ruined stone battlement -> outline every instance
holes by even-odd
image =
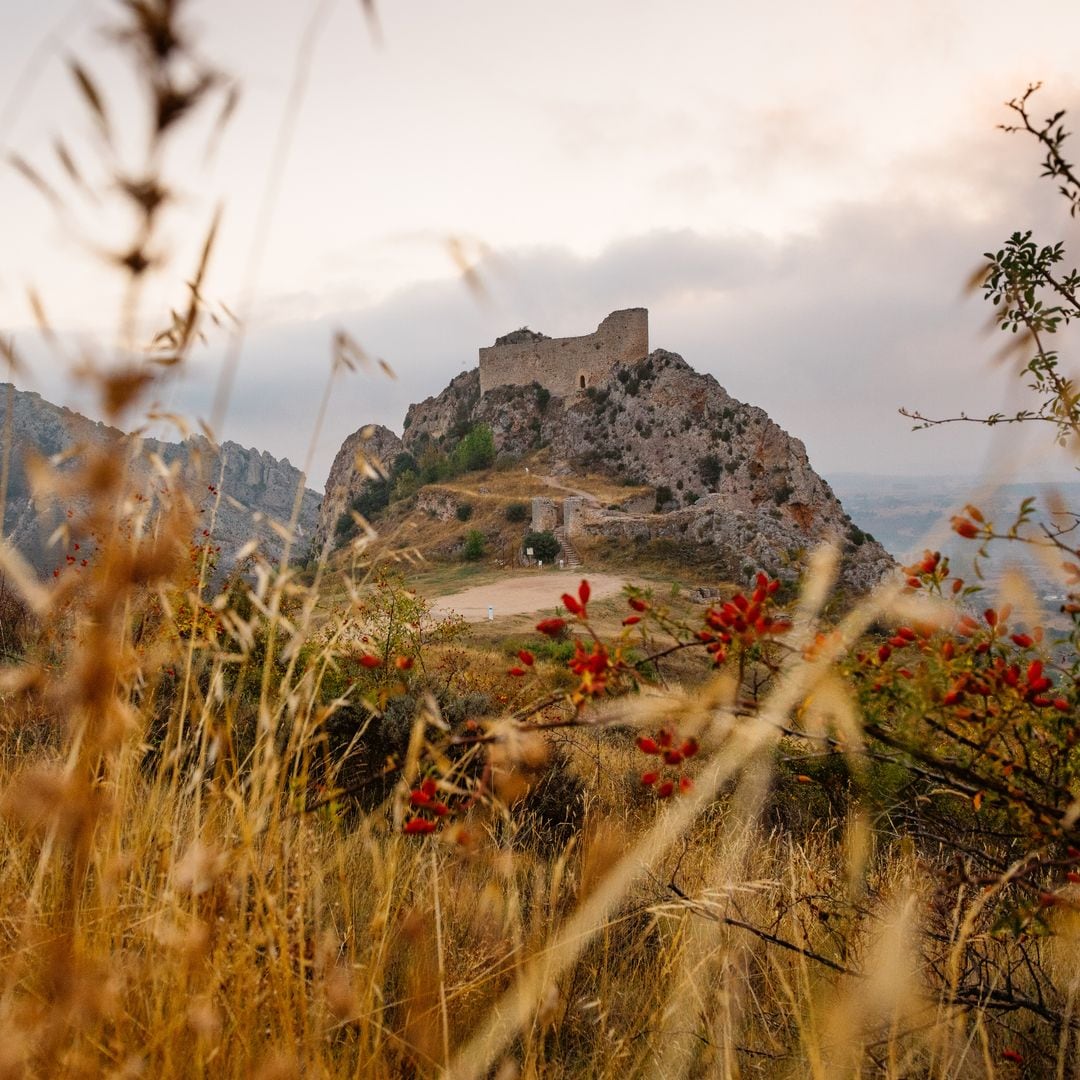
[[[537,382],[556,396],[567,397],[603,382],[616,364],[636,363],[648,356],[648,311],[644,307],[614,311],[602,321],[594,333],[578,337],[548,338],[539,335],[479,349],[480,394],[500,385],[527,385]]]

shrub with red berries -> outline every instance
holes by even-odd
[[[410,815],[403,824],[403,831],[410,835],[425,835],[435,832],[439,827],[452,813],[451,806],[440,792],[438,783],[434,778],[428,777],[410,791],[408,800]]]
[[[692,780],[685,770],[686,764],[697,755],[699,748],[697,740],[691,737],[683,739],[678,738],[672,729],[666,727],[660,729],[654,736],[642,735],[636,739],[636,746],[640,752],[654,759],[640,775],[641,783],[646,787],[652,789],[659,798],[667,798],[676,793],[685,793],[692,788]]]
[[[910,756],[932,775],[950,778],[954,792],[969,799],[975,812],[993,808],[1038,843],[1065,835],[1066,811],[1080,777],[1080,757],[1076,752],[1077,689],[1074,675],[1054,660],[1042,627],[1012,627],[1013,610],[1006,607],[976,606],[979,591],[951,575],[948,559],[937,552],[926,552],[918,562],[904,568],[908,589],[958,597],[964,605],[949,625],[899,625],[874,646],[858,651],[847,667],[871,734]],[[968,506],[963,520],[973,527],[984,525],[981,513]]]
[[[718,608],[709,608],[705,615],[705,627],[696,634],[714,660],[714,665],[719,666],[725,662],[732,647],[744,652],[763,640],[779,637],[791,629],[791,622],[785,618],[778,617],[773,609],[773,599],[780,586],[780,581],[759,572],[750,597],[740,591]]]

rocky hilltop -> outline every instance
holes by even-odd
[[[366,487],[387,477],[395,460],[404,449],[403,441],[383,425],[368,425],[349,436],[336,455],[326,482],[325,492],[315,525],[312,549],[317,552],[324,548],[328,540],[333,540],[337,531],[337,524]]]
[[[286,460],[278,460],[265,452],[226,442],[217,448],[202,435],[177,443],[145,438],[135,443],[124,432],[53,404],[32,392],[13,390],[11,466],[3,525],[5,534],[42,573],[52,568],[64,556],[48,543],[53,530],[66,513],[67,507],[36,502],[27,474],[26,463],[31,456],[54,457],[85,447],[117,446],[118,452],[132,452],[136,479],[148,482],[152,471],[150,457],[155,454],[168,465],[180,459],[184,464],[182,475],[189,486],[194,505],[200,510],[200,528],[210,528],[210,484],[222,492],[213,526],[214,540],[221,546],[220,569],[231,567],[237,551],[250,539],[258,539],[262,551],[272,558],[280,557],[284,541],[265,519],[288,523],[304,476]],[[320,496],[304,487],[295,550],[301,552],[307,548],[317,520]],[[0,416],[5,412],[10,386],[0,383]]]
[[[385,428],[368,428],[368,446],[387,468],[402,451],[416,462],[432,451],[447,451],[472,427],[487,425],[503,464],[545,450],[546,471],[555,477],[602,474],[631,486],[648,485],[656,496],[650,506],[640,500],[601,506],[594,500],[575,500],[572,522],[560,512],[557,519],[583,539],[648,540],[662,538],[714,548],[727,572],[737,580],[759,569],[784,576],[797,574],[811,546],[829,537],[840,542],[844,551],[842,578],[852,589],[868,589],[895,565],[885,550],[851,521],[826,481],[811,468],[803,443],[780,428],[762,410],[735,400],[711,375],[698,373],[679,355],[657,348],[635,363],[618,363],[582,391],[560,397],[538,383],[496,386],[482,394],[478,369],[457,376],[441,393],[409,408],[400,440]],[[336,516],[370,481],[349,466],[362,441],[358,431],[340,452],[331,478],[342,498],[325,499],[318,535],[331,536]]]

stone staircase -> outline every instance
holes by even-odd
[[[573,545],[568,539],[565,526],[559,525],[554,530],[554,535],[561,545],[561,550],[558,558],[562,560],[566,569],[573,569],[582,566],[582,560]]]

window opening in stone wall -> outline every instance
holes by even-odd
[[[586,376],[583,374],[579,376],[579,387],[584,390],[586,386]]]

